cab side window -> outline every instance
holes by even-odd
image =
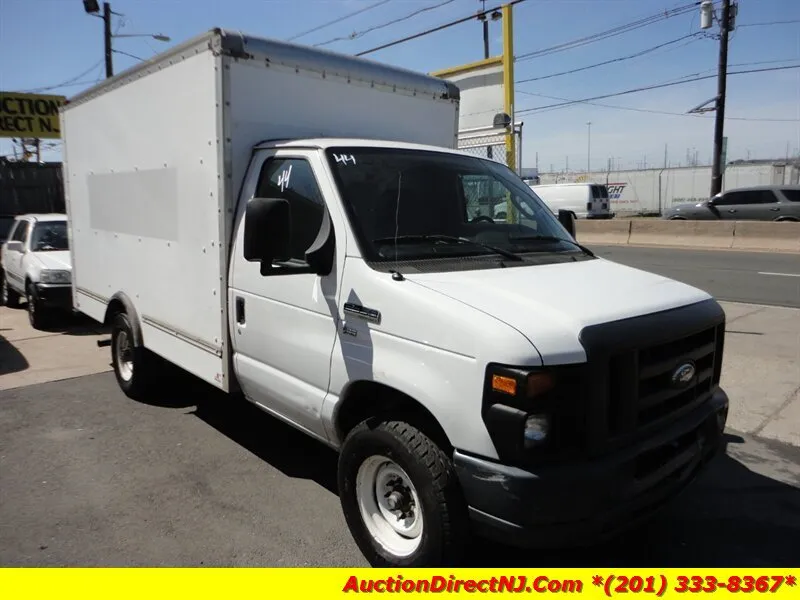
[[[291,258],[304,261],[306,252],[318,235],[323,219],[325,207],[323,198],[308,160],[297,158],[276,158],[267,159],[261,170],[255,197],[285,199],[289,202],[291,225]]]
[[[20,221],[17,225],[11,238],[14,241],[25,242],[27,238],[27,235],[30,225],[29,221]]]

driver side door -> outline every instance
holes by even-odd
[[[318,154],[314,151],[280,150],[258,152],[251,167],[253,174],[243,191],[242,198],[283,198],[289,201],[291,220],[292,260],[305,261],[305,251],[316,237],[321,227],[324,211],[329,211],[337,242],[336,259],[331,274],[324,276],[306,272],[261,275],[259,262],[248,262],[243,258],[246,201],[239,206],[229,297],[230,315],[235,369],[245,395],[263,408],[319,438],[327,438],[321,419],[321,410],[329,385],[331,356],[337,331],[337,301],[344,258],[344,236],[341,216],[326,204],[325,197],[330,197],[331,184]]]

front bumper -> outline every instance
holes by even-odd
[[[591,213],[587,214],[586,218],[592,220],[605,220],[614,218],[615,214],[614,212],[609,212],[607,213],[597,213],[595,214]]]
[[[549,547],[597,542],[616,535],[648,518],[694,480],[704,467],[723,447],[722,437],[730,401],[724,391],[717,387],[708,401],[668,427],[633,445],[587,462],[546,466],[529,471],[456,452],[454,462],[476,532],[493,539],[522,547]]]
[[[70,284],[45,284],[39,283],[35,285],[36,299],[42,306],[49,308],[58,308],[68,310],[72,308],[72,290]]]

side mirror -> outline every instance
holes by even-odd
[[[6,247],[8,251],[17,252],[23,252],[23,242],[14,240],[10,240],[6,242]]]
[[[244,245],[243,251],[244,257],[248,262],[261,262],[261,273],[266,274],[270,269],[273,262],[288,260],[291,252],[290,209],[288,201],[284,199],[266,198],[253,198],[248,203],[245,216]]]
[[[558,219],[561,224],[570,234],[574,239],[576,236],[575,225],[575,221],[574,214],[570,211],[562,209],[558,209]]]

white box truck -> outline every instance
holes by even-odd
[[[459,90],[442,80],[361,59],[215,29],[72,98],[62,111],[74,305],[83,313],[111,326],[111,359],[120,388],[131,398],[146,398],[159,384],[156,356],[231,394],[240,394],[269,413],[339,451],[338,481],[342,510],[355,541],[373,566],[431,566],[457,563],[470,534],[527,546],[573,543],[614,534],[647,517],[692,481],[721,447],[729,400],[719,385],[726,316],[714,298],[696,288],[596,257],[575,241],[570,219],[558,220],[506,165],[455,151]],[[486,190],[503,189],[516,215],[502,224],[473,210]]]

